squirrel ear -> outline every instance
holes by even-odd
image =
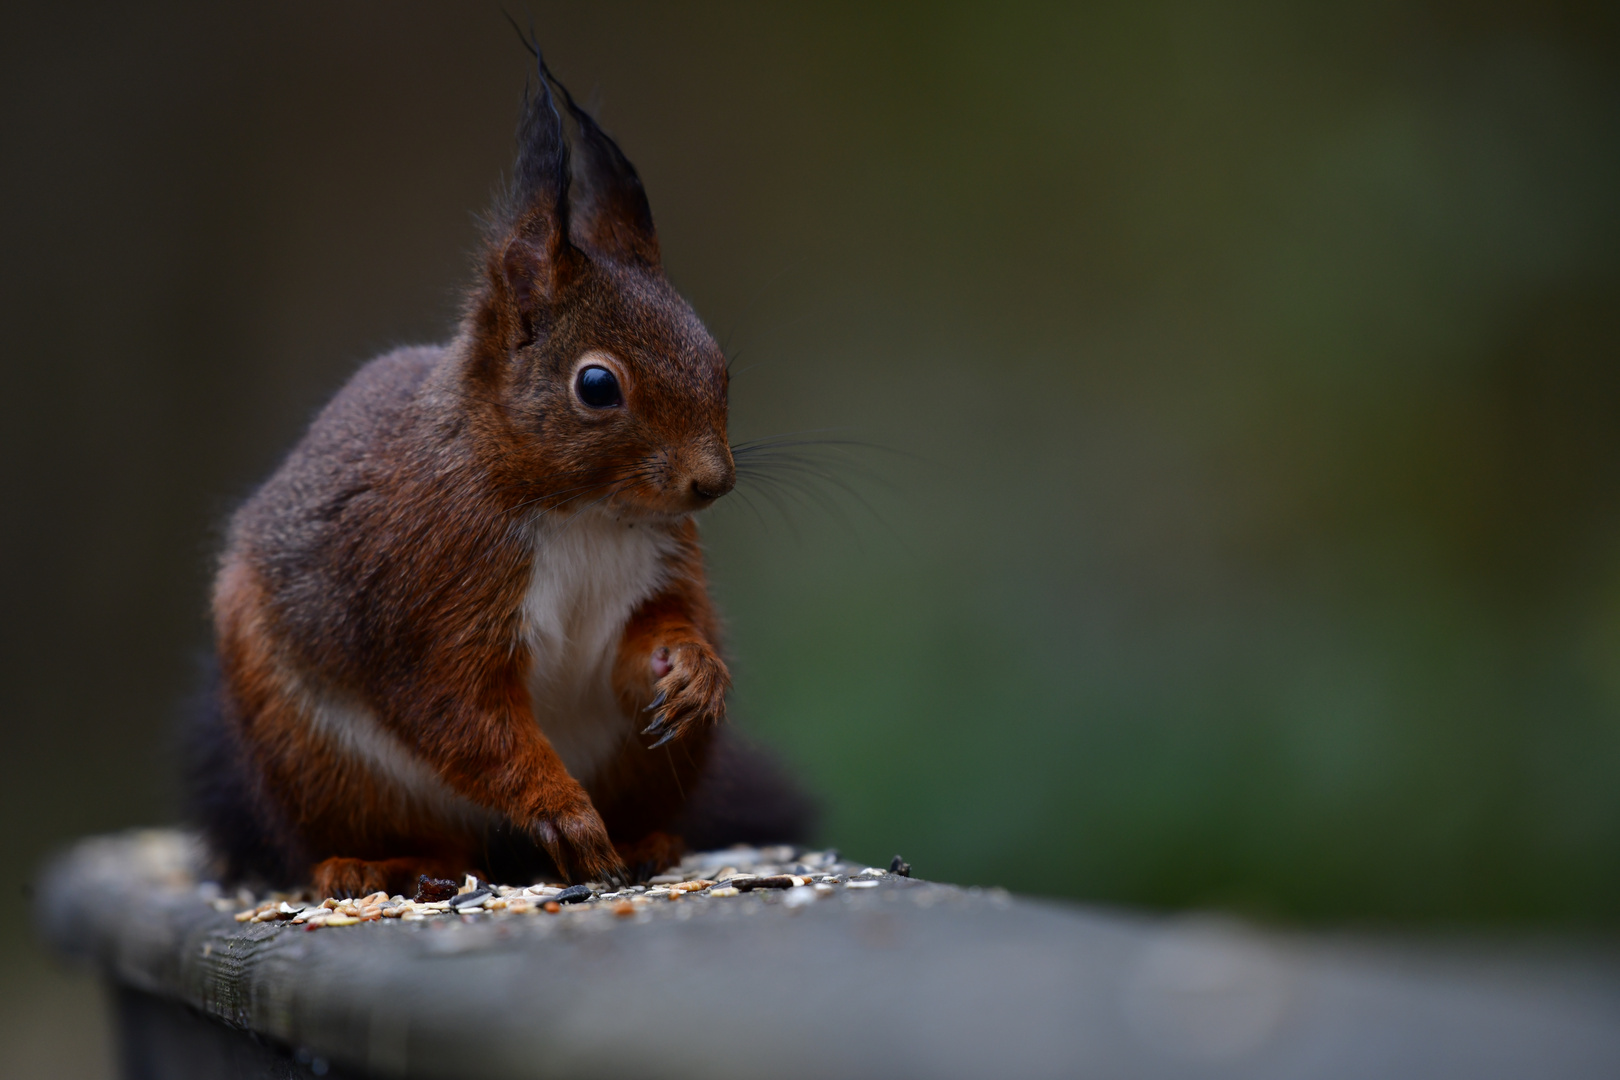
[[[518,157],[497,244],[500,250],[499,266],[511,293],[520,308],[528,309],[534,301],[554,296],[580,256],[569,240],[569,156],[561,121],[540,60],[539,92],[527,95],[518,133]]]
[[[578,157],[571,209],[570,237],[587,250],[614,260],[658,267],[660,260],[659,246],[650,209],[639,175],[616,143],[577,102],[540,58],[542,74],[561,94],[578,133],[575,147]]]

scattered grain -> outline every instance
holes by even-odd
[[[448,902],[451,908],[458,911],[469,911],[485,906],[492,897],[491,891],[487,888],[480,888],[473,891],[459,894]]]
[[[742,891],[750,891],[760,889],[784,889],[791,888],[804,883],[804,879],[796,878],[789,875],[773,875],[766,877],[735,878],[732,882],[733,886]]]

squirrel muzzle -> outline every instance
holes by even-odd
[[[705,507],[733,489],[736,481],[735,465],[728,446],[722,443],[717,447],[705,448],[693,454],[678,473],[674,487],[678,491],[683,492],[694,509]]]

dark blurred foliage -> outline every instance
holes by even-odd
[[[796,432],[888,448],[809,447],[810,469],[717,507],[706,526],[738,671],[737,722],[780,748],[827,798],[826,840],[873,861],[902,851],[921,875],[1143,906],[1213,905],[1289,920],[1604,926],[1620,915],[1620,32],[1613,6],[1522,4],[1132,4],[1038,8],[535,6],[534,22],[560,73],[593,100],[647,180],[670,272],[735,355],[734,437]],[[7,390],[0,398],[0,621],[4,920],[20,941],[20,887],[43,852],[75,835],[173,815],[170,722],[206,640],[205,586],[220,521],[356,365],[387,346],[447,336],[487,198],[508,162],[527,60],[497,8],[348,4],[148,9],[39,6],[10,13],[0,44],[4,157],[0,257]]]

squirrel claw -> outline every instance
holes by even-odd
[[[659,652],[668,652],[668,669],[651,687],[655,692],[651,702],[640,711],[654,715],[640,733],[655,740],[646,748],[656,749],[705,726],[715,724],[724,716],[724,698],[730,683],[728,671],[712,648],[702,641],[682,641]]]

